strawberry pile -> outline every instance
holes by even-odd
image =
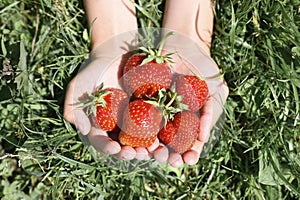
[[[102,83],[94,94],[89,94],[89,101],[83,102],[85,107],[93,116],[95,122],[99,128],[105,131],[115,131],[119,134],[117,139],[121,145],[126,145],[134,147],[148,147],[152,145],[157,138],[163,143],[178,153],[183,153],[191,148],[195,142],[199,134],[200,126],[199,116],[200,110],[206,101],[209,94],[206,81],[195,75],[186,75],[174,72],[170,66],[171,59],[170,54],[162,55],[162,48],[166,38],[169,34],[161,41],[157,50],[141,48],[130,56],[123,68],[122,85],[122,89],[114,88],[104,88]]]

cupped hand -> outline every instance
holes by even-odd
[[[175,37],[170,37],[164,48],[165,48],[164,53],[174,53],[172,56],[173,61],[172,66],[173,70],[177,73],[188,75],[197,75],[204,79],[207,83],[209,90],[209,97],[200,111],[200,131],[197,140],[191,149],[182,154],[174,152],[163,144],[161,142],[156,150],[152,152],[155,158],[159,162],[167,162],[174,167],[180,167],[185,163],[189,165],[193,165],[197,163],[200,157],[204,144],[207,143],[210,137],[210,132],[219,119],[223,111],[223,105],[224,105],[228,95],[228,88],[225,81],[221,75],[220,70],[216,63],[211,59],[209,52],[209,48],[203,48],[204,44],[200,45],[189,38],[178,33],[173,35]],[[165,30],[166,33],[171,30]]]
[[[108,60],[110,58],[96,58],[98,59],[88,60],[81,67],[81,69],[75,78],[74,77],[68,85],[66,95],[64,109],[64,118],[71,123],[75,125],[82,135],[87,135],[88,138],[91,145],[93,145],[98,151],[103,152],[110,154],[115,154],[120,152],[121,148],[119,144],[108,137],[108,135],[106,132],[99,129],[94,125],[89,116],[85,112],[82,107],[82,103],[79,103],[79,99],[83,97],[87,93],[94,93],[102,81],[105,85],[112,84],[117,84],[112,81],[102,80],[105,70],[105,66],[110,64]],[[114,69],[115,67],[110,68]]]
[[[216,123],[221,115],[223,110],[222,106],[224,104],[228,94],[228,88],[225,86],[220,86],[217,92],[213,95],[209,97],[209,98],[202,108],[200,112],[200,131],[197,139],[195,143],[190,150],[187,151],[182,154],[177,153],[173,151],[162,143],[160,143],[158,148],[154,150],[153,154],[155,158],[158,162],[168,162],[172,166],[177,168],[181,166],[185,163],[189,165],[193,165],[197,163],[199,159],[204,146],[208,141],[210,136],[210,132],[213,127]]]
[[[114,39],[103,44],[99,47],[97,47],[91,52],[90,57],[85,63],[83,63],[78,74],[69,82],[66,94],[64,108],[64,116],[65,120],[75,125],[81,134],[87,137],[90,143],[97,151],[117,156],[119,159],[130,160],[135,158],[141,160],[146,160],[150,159],[150,152],[145,148],[135,148],[128,146],[122,146],[115,140],[110,137],[107,132],[100,129],[97,126],[85,112],[82,107],[78,100],[88,93],[92,93],[96,91],[97,87],[102,83],[107,87],[122,88],[119,82],[120,68],[124,61],[123,57],[129,51],[123,45],[117,46],[125,43],[122,41],[131,41],[133,34],[129,33],[128,34],[124,34],[117,37],[118,40]],[[150,148],[156,149],[158,144],[157,140]]]

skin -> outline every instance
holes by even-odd
[[[211,129],[217,121],[223,109],[223,105],[228,95],[228,89],[224,80],[214,81],[214,83],[209,85],[210,93],[210,97],[201,111],[200,125],[201,129],[198,139],[192,149],[181,155],[177,153],[172,152],[157,140],[151,147],[145,148],[134,148],[127,146],[122,146],[117,142],[108,137],[107,133],[93,126],[90,121],[81,108],[77,107],[77,99],[82,96],[85,92],[93,92],[102,81],[106,87],[120,87],[117,76],[111,76],[118,73],[118,67],[122,61],[120,57],[116,58],[119,55],[124,54],[130,50],[121,45],[126,41],[134,41],[133,34],[127,34],[125,33],[137,29],[137,22],[135,14],[135,8],[129,0],[85,0],[84,2],[88,22],[91,32],[91,49],[90,60],[69,84],[67,90],[64,109],[64,116],[65,120],[75,125],[83,135],[87,135],[90,142],[98,151],[107,153],[118,157],[125,160],[137,159],[142,160],[148,160],[152,156],[159,162],[167,162],[174,167],[180,167],[185,163],[192,166],[198,162],[204,143],[208,141]],[[176,0],[167,0],[164,14],[163,27],[180,33],[193,41],[204,50],[204,54],[210,57],[210,47],[213,24],[213,15],[211,5],[209,0],[192,0],[188,1]],[[215,77],[220,75],[218,65],[213,65],[207,69],[195,68],[196,71],[208,77]],[[175,65],[176,70],[185,73],[184,63],[182,61]],[[189,60],[197,64],[199,58],[195,55],[190,57]],[[178,44],[180,46],[180,42],[170,40],[168,42],[170,46]],[[119,35],[118,39],[113,39],[115,35]],[[175,61],[179,61],[179,57],[174,57]],[[108,68],[104,67],[112,66]]]
[[[210,57],[210,47],[212,38],[213,26],[213,13],[210,0],[192,0],[188,1],[174,0],[167,0],[164,14],[163,27],[169,30],[181,33],[183,35],[192,40],[204,50],[204,54]],[[228,95],[228,88],[225,82],[222,78],[218,78],[217,81],[208,81],[208,84],[210,92],[210,97],[202,109],[200,117],[200,132],[198,139],[190,150],[181,155],[177,153],[168,151],[168,150],[162,143],[154,156],[159,162],[167,162],[172,166],[176,168],[181,166],[185,163],[189,165],[193,165],[197,163],[200,157],[201,152],[204,145],[208,140],[210,135],[210,131],[218,120],[223,110],[223,105],[225,102]],[[193,68],[194,72],[202,74],[208,79],[214,79],[221,76],[217,65],[210,65],[210,67],[200,68]],[[176,56],[172,59],[176,61],[174,67],[176,71],[179,71],[187,74],[191,73],[184,66],[189,65]],[[177,50],[187,45],[187,43],[176,38],[172,39],[171,37],[167,42],[166,46],[170,46]],[[199,56],[190,56],[188,61],[194,64],[200,63]],[[183,51],[189,56],[189,55],[194,53],[193,50],[187,53],[185,48]],[[169,156],[165,156],[168,152]],[[191,47],[190,50],[195,48]]]
[[[129,0],[113,0],[109,1],[105,0],[85,0],[84,2],[87,19],[91,32],[91,60],[77,75],[69,84],[67,90],[64,108],[64,118],[71,123],[75,125],[83,135],[87,135],[90,142],[98,151],[110,154],[115,154],[120,158],[126,160],[134,159],[137,153],[134,148],[126,146],[121,147],[119,143],[110,139],[107,134],[107,133],[95,127],[91,124],[89,119],[81,109],[75,106],[78,98],[87,91],[91,92],[95,91],[96,86],[103,82],[105,86],[108,86],[120,88],[117,79],[118,78],[112,79],[109,74],[117,74],[117,68],[121,61],[120,59],[115,60],[115,56],[126,52],[128,52],[118,45],[125,41],[129,41],[133,39],[127,34],[118,38],[119,40],[110,42],[109,39],[116,35],[133,30],[137,28],[137,23],[135,13],[135,8]],[[104,70],[103,68],[110,64],[117,67],[112,67],[99,79],[100,74],[102,74]],[[113,59],[115,62],[111,63]]]

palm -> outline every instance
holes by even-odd
[[[174,152],[168,152],[168,149],[162,144],[160,144],[161,148],[157,149],[154,155],[157,160],[161,162],[168,161],[172,166],[177,167],[181,166],[184,163],[191,164],[195,164],[199,159],[203,146],[209,139],[210,131],[218,119],[222,111],[222,107],[227,95],[227,87],[224,83],[219,71],[218,67],[208,54],[210,52],[205,52],[202,48],[205,44],[198,45],[186,37],[181,35],[170,39],[165,46],[164,54],[172,52],[177,52],[172,55],[173,64],[171,64],[174,71],[177,73],[189,75],[196,75],[206,80],[209,88],[210,96],[207,102],[201,110],[200,117],[200,132],[198,139],[190,150],[181,155]],[[218,109],[213,109],[214,107],[218,107]]]

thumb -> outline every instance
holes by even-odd
[[[77,109],[79,110],[74,110],[73,112],[74,124],[83,135],[87,135],[90,132],[91,128],[91,124],[89,119],[83,110],[81,110]]]
[[[76,104],[75,106],[72,99],[72,95],[67,95],[65,100],[64,111],[63,116],[65,120],[75,125],[78,130],[84,135],[86,135],[90,132],[91,126],[90,121],[88,117],[85,113],[81,108],[76,108]]]
[[[91,126],[90,120],[83,110],[83,109],[78,107],[78,103],[75,102],[74,92],[74,88],[76,87],[75,83],[76,83],[73,79],[69,84],[67,90],[65,98],[64,111],[64,119],[72,124],[74,124],[79,131],[84,135],[86,135],[90,132]]]

